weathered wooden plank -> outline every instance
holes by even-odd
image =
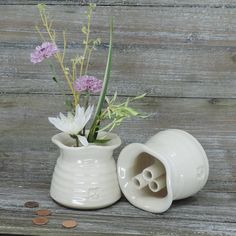
[[[174,7],[179,6],[196,7],[234,7],[235,5],[235,1],[233,0],[224,0],[223,2],[218,0],[193,0],[189,1],[185,0],[157,0],[122,0],[94,0],[90,1],[86,0],[46,0],[48,1],[44,1],[44,3],[52,5],[85,5],[92,2],[102,6],[153,6],[151,7],[160,6],[170,6]],[[0,4],[3,5],[27,5],[38,4],[39,0],[27,0],[29,1],[23,0],[0,0]]]
[[[5,187],[13,185],[16,186],[23,186],[29,188],[48,188],[50,184],[51,178],[57,157],[59,154],[55,147],[50,143],[47,144],[51,146],[51,151],[44,151],[44,149],[49,148],[46,146],[41,148],[43,151],[32,151],[28,149],[32,148],[28,145],[26,147],[22,148],[23,150],[16,152],[8,152],[0,151],[0,165],[1,173],[0,171],[1,187],[6,186]],[[236,167],[235,155],[235,151],[233,152],[233,156],[224,155],[220,155],[218,150],[211,152],[206,150],[209,158],[210,164],[210,174],[208,182],[203,191],[210,191],[215,193],[222,192],[236,192],[236,188],[235,177],[234,171]],[[120,150],[119,148],[115,153],[115,158],[117,158]],[[45,140],[50,141],[49,137],[45,137]],[[24,138],[22,138],[22,142],[24,142]]]
[[[146,92],[150,96],[187,97],[191,97],[236,98],[236,79],[236,66],[234,60],[233,52],[227,48],[214,48],[209,49],[194,47],[190,48],[162,47],[139,47],[115,46],[114,49],[112,78],[109,87],[110,94],[112,94],[117,90],[119,94],[126,95],[135,95]],[[39,65],[34,65],[30,62],[29,55],[32,50],[28,49],[6,48],[1,48],[0,65],[0,74],[1,92],[10,93],[57,93],[61,91],[51,78],[52,74],[46,61]],[[102,79],[105,67],[107,52],[107,48],[102,48],[94,54],[92,62],[90,73]],[[75,49],[70,49],[69,55],[73,57]]]
[[[105,44],[101,46],[93,61],[93,68],[91,72],[101,77],[104,70],[107,49],[106,45],[108,33],[108,15],[115,14],[117,24],[115,33],[113,77],[112,92],[117,88],[121,94],[127,94],[127,87],[129,87],[129,94],[135,95],[140,92],[145,91],[154,96],[203,97],[235,97],[235,65],[236,21],[236,9],[219,9],[177,8],[156,9],[148,8],[112,7],[99,7],[96,12],[94,23],[95,35],[104,37]],[[45,66],[33,67],[29,61],[29,53],[38,42],[33,26],[38,20],[36,6],[1,6],[0,11],[0,32],[1,52],[0,63],[1,87],[3,91],[21,93],[36,92],[55,92],[52,81],[47,82],[49,73]],[[77,50],[81,53],[81,46],[76,43],[78,36],[78,30],[81,26],[79,19],[85,8],[63,7],[54,6],[49,8],[55,16],[56,29],[61,29],[70,26],[68,36],[70,40],[70,51]],[[25,14],[23,19],[21,12]],[[82,15],[82,21],[86,20]]]
[[[13,233],[17,232],[28,233],[31,235],[37,234],[62,235],[69,231],[64,230],[60,227],[61,221],[67,218],[77,219],[80,225],[69,233],[83,233],[87,235],[96,235],[97,232],[107,234],[112,233],[116,235],[127,235],[131,234],[138,235],[192,235],[196,234],[205,235],[233,235],[236,231],[235,224],[236,226],[235,218],[236,214],[234,210],[236,202],[236,195],[232,193],[225,194],[223,193],[216,194],[202,191],[193,197],[173,203],[172,207],[164,214],[154,214],[142,211],[132,206],[126,201],[122,200],[111,207],[95,211],[81,211],[68,209],[58,205],[50,199],[48,189],[31,188],[29,189],[23,187],[15,188],[9,186],[6,188],[0,188],[1,192],[0,206],[1,232]],[[39,202],[41,208],[48,208],[53,212],[49,224],[43,227],[38,227],[32,226],[31,220],[34,216],[34,210],[23,208],[24,202],[33,199]]]
[[[234,209],[236,202],[236,193],[216,193],[205,191],[201,191],[194,196],[178,201],[174,201],[170,209],[163,214],[154,214],[144,211],[132,206],[127,201],[123,196],[118,203],[109,208],[100,209],[99,211],[94,211],[93,215],[99,216],[104,215],[109,216],[118,216],[138,218],[145,217],[150,218],[154,217],[155,220],[170,219],[179,219],[204,221],[204,219],[211,217],[211,222],[220,222],[235,223],[235,216],[236,214]],[[63,207],[50,200],[49,193],[49,188],[34,188],[36,187],[28,188],[24,186],[17,187],[13,185],[9,185],[6,187],[1,187],[1,199],[0,201],[1,209],[5,211],[9,210],[12,211],[32,212],[32,209],[28,209],[23,207],[25,201],[36,199],[40,204],[40,208],[54,209],[56,214],[78,214],[82,216],[89,213],[86,211],[74,210]],[[19,198],[15,198],[18,194]]]
[[[107,51],[108,15],[114,15],[116,19],[116,30],[115,34],[113,78],[110,88],[110,94],[116,90],[124,96],[145,92],[149,92],[149,97],[135,104],[136,108],[154,115],[145,120],[126,121],[117,131],[124,141],[122,145],[115,153],[116,159],[122,147],[132,142],[144,142],[149,137],[159,131],[168,128],[181,128],[190,132],[200,140],[206,150],[210,164],[210,174],[208,183],[200,193],[186,200],[175,202],[170,210],[163,214],[155,215],[134,208],[123,198],[115,205],[110,208],[90,212],[69,210],[54,203],[49,197],[49,186],[53,169],[58,153],[57,148],[51,143],[50,138],[56,131],[47,121],[48,116],[56,115],[62,109],[62,96],[51,94],[59,92],[52,83],[46,64],[32,66],[29,61],[29,53],[38,42],[33,26],[38,20],[35,5],[39,1],[6,1],[0,0],[0,71],[1,93],[11,93],[0,97],[0,234],[43,235],[134,235],[169,235],[173,236],[202,235],[236,235],[236,229],[236,191],[236,177],[235,173],[236,163],[236,100],[223,98],[236,98],[235,83],[236,1],[201,0],[193,1],[181,0],[177,2],[173,0],[120,1],[95,0],[98,5],[94,21],[94,38],[101,34],[104,42],[94,59],[92,73],[101,78],[103,73]],[[78,30],[82,24],[78,16],[85,20],[82,14],[85,8],[77,5],[85,5],[88,1],[54,1],[48,1],[50,11],[55,15],[55,23],[57,30],[69,26],[69,51],[81,50],[81,45],[77,44]],[[43,207],[51,209],[54,213],[48,225],[41,227],[32,226],[31,220],[34,216],[33,210],[24,208],[23,203],[28,200],[38,200]],[[79,219],[79,227],[68,231],[61,228],[61,221],[67,218]],[[155,98],[166,96],[174,98]],[[192,97],[190,98],[175,98],[173,97]],[[61,40],[57,43],[61,47]],[[205,99],[214,97],[219,99]]]
[[[144,142],[152,135],[161,130],[169,128],[179,128],[188,131],[198,138],[206,150],[210,161],[210,175],[206,190],[211,191],[235,192],[236,188],[236,178],[235,174],[236,162],[236,124],[235,120],[236,114],[236,99],[224,99],[216,100],[200,99],[146,98],[134,105],[140,110],[154,115],[144,120],[138,120],[138,119],[126,121],[117,131],[123,141],[122,146],[116,151],[115,156],[117,157],[120,149],[129,143],[138,142]],[[62,104],[62,96],[26,95],[5,95],[1,97],[1,108],[0,125],[1,135],[0,139],[1,147],[0,159],[1,167],[0,177],[7,184],[14,182],[20,185],[23,183],[27,185],[27,179],[32,180],[27,186],[38,185],[36,186],[49,185],[52,172],[56,160],[57,152],[57,148],[51,143],[50,138],[53,134],[57,132],[47,121],[47,117],[57,115],[59,111],[63,111]]]
[[[126,121],[124,126],[121,126],[118,130],[123,137],[126,143],[133,139],[133,141],[142,141],[159,130],[169,128],[179,128],[187,130],[195,135],[204,142],[208,149],[219,149],[233,147],[235,140],[236,122],[235,124],[236,103],[236,99],[220,99],[214,100],[210,99],[166,98],[147,98],[134,104],[138,110],[152,114],[150,117],[142,120],[138,119]],[[48,122],[47,117],[56,115],[61,111],[66,110],[63,106],[63,96],[57,95],[15,95],[2,95],[0,103],[1,110],[0,123],[2,136],[1,137],[1,150],[11,150],[5,139],[11,135],[15,135],[15,142],[23,131],[26,139],[28,135],[29,140],[33,146],[31,150],[37,150],[37,144],[41,149],[49,140],[40,140],[40,135],[50,137],[56,131]],[[15,151],[21,150],[21,145],[12,141]],[[37,136],[37,142],[35,145],[31,137],[35,135],[35,129],[38,129]],[[129,133],[133,137],[125,135],[126,129],[133,129],[133,132]],[[227,142],[231,139],[231,143]]]
[[[115,20],[114,43],[124,44],[159,45],[193,45],[221,46],[234,47],[236,39],[236,9],[232,8],[188,8],[178,7],[174,8],[170,7],[161,8],[145,7],[130,7],[114,6],[112,7],[97,7],[92,23],[92,32],[94,37],[101,37],[106,44],[108,41],[109,16],[114,16]],[[37,7],[35,6],[19,5],[21,6],[1,6],[0,11],[0,43],[11,43],[30,47],[38,41],[34,26],[40,22]],[[63,29],[67,29],[68,35],[71,43],[77,43],[81,27],[86,21],[86,17],[84,13],[86,7],[63,6],[47,6],[54,20],[55,27],[60,33]],[[24,11],[24,17],[21,16]]]
[[[93,33],[94,37],[102,37],[104,42],[108,42],[108,32],[109,18],[112,14],[115,18],[115,23],[114,42],[122,44],[155,44],[168,45],[172,44],[183,45],[190,45],[192,44],[218,46],[235,46],[235,21],[236,9],[232,8],[183,8],[179,7],[175,8],[168,7],[164,8],[140,7],[137,8],[119,7],[97,7],[93,22]],[[1,32],[0,42],[11,42],[20,44],[31,45],[37,42],[37,36],[34,29],[35,24],[40,22],[36,6],[1,6],[0,11],[0,34]],[[66,28],[71,42],[78,42],[79,29],[81,29],[82,24],[86,22],[84,11],[86,7],[60,6],[47,6],[53,18],[55,27],[59,32]],[[21,12],[25,12],[23,18]]]
[[[220,235],[231,236],[235,235],[235,223],[214,223],[184,220],[168,220],[156,221],[144,218],[132,219],[134,218],[126,218],[117,216],[113,218],[109,216],[108,217],[102,216],[97,217],[90,215],[75,219],[80,219],[80,224],[78,228],[67,231],[61,227],[61,223],[64,219],[60,216],[55,216],[50,222],[50,224],[43,227],[36,227],[31,225],[31,216],[21,214],[21,218],[11,217],[6,217],[1,220],[3,226],[1,226],[0,230],[5,233],[20,233],[24,235],[84,235],[88,236],[95,235],[141,235],[180,236],[195,235],[216,236]],[[17,221],[17,225],[11,226]]]

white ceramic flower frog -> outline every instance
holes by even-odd
[[[150,138],[146,144],[133,143],[124,148],[120,154],[118,161],[118,178],[121,189],[128,201],[138,208],[155,213],[161,213],[167,210],[171,205],[173,200],[183,199],[195,194],[206,184],[208,178],[209,170],[208,160],[205,151],[199,142],[191,135],[185,131],[174,129],[163,131]]]

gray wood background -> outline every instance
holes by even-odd
[[[57,148],[50,142],[50,137],[57,132],[47,121],[47,116],[52,116],[63,110],[62,97],[51,79],[50,71],[46,63],[35,66],[30,63],[30,53],[40,41],[33,27],[39,20],[36,4],[42,1],[30,0],[0,0],[0,135],[0,234],[45,235],[148,235],[236,235],[236,1],[232,0],[137,0],[96,0],[97,6],[92,25],[93,35],[101,37],[103,43],[93,58],[91,73],[102,78],[108,49],[108,19],[112,14],[115,18],[114,47],[114,59],[112,77],[108,94],[113,94],[116,89],[121,97],[134,96],[144,92],[148,93],[147,97],[135,104],[136,109],[154,114],[146,120],[128,120],[117,131],[123,141],[122,147],[116,151],[116,159],[123,146],[133,142],[145,142],[147,138],[159,131],[169,128],[177,128],[186,130],[198,138],[206,150],[210,164],[209,181],[202,191],[188,199],[174,202],[170,210],[163,214],[156,215],[139,210],[130,205],[124,198],[112,207],[96,211],[79,211],[67,209],[54,203],[49,196],[50,179],[58,153]],[[55,0],[46,2],[55,22],[55,26],[59,33],[66,28],[69,39],[69,56],[76,50],[81,51],[82,45],[77,43],[78,33],[85,19],[84,14],[86,1],[70,1]],[[54,214],[48,225],[40,227],[33,226],[31,220],[34,216],[33,210],[24,208],[23,203],[28,200],[38,200],[42,208],[51,208]],[[72,218],[79,220],[79,225],[76,229],[66,230],[61,228],[61,220]]]

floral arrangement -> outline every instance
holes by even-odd
[[[89,4],[86,12],[88,23],[82,27],[83,41],[84,50],[82,55],[76,54],[70,61],[70,65],[66,64],[67,41],[65,30],[62,34],[63,38],[63,48],[57,47],[57,35],[53,25],[53,21],[48,12],[45,4],[39,4],[38,8],[42,23],[41,28],[36,25],[36,29],[40,36],[43,42],[41,46],[37,46],[31,56],[31,62],[35,64],[39,63],[45,60],[48,61],[53,74],[52,79],[58,84],[66,98],[65,103],[67,110],[67,115],[60,113],[58,117],[49,117],[49,121],[58,129],[70,135],[75,141],[75,146],[86,146],[90,143],[105,143],[110,140],[105,137],[98,139],[98,131],[105,131],[108,133],[121,124],[125,119],[136,116],[144,118],[144,116],[134,109],[130,107],[130,102],[143,98],[145,94],[132,98],[120,103],[117,102],[117,91],[110,100],[106,95],[111,72],[112,54],[113,18],[110,22],[110,34],[109,49],[106,68],[103,81],[88,73],[92,53],[93,53],[101,43],[101,38],[90,39],[91,25],[92,16],[96,6],[95,4]],[[62,72],[68,87],[64,88],[64,84],[59,78],[56,73],[55,64],[52,62],[57,62]],[[92,96],[97,94],[101,95],[96,105],[95,113],[93,114],[95,105],[90,105]],[[86,128],[88,122],[92,117],[93,119],[87,133]],[[65,94],[69,87],[70,95]],[[105,125],[101,126],[105,120]]]

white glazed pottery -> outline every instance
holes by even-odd
[[[110,133],[105,138],[111,139],[108,143],[100,145],[90,144],[86,147],[72,147],[74,141],[68,134],[60,133],[52,137],[52,142],[58,146],[60,150],[60,154],[55,167],[51,184],[50,195],[55,201],[65,206],[78,209],[96,209],[105,207],[110,205],[117,201],[121,196],[121,194],[117,178],[115,161],[112,156],[114,149],[121,145],[121,140],[116,134]],[[102,131],[99,135],[105,135]]]
[[[120,154],[118,161],[118,178],[121,189],[127,199],[135,206],[144,210],[155,213],[161,213],[167,210],[171,205],[173,200],[186,198],[198,192],[206,183],[208,178],[209,170],[208,160],[205,152],[200,143],[191,135],[185,131],[174,129],[163,131],[150,138],[146,144],[141,144],[137,143],[131,144],[124,148]]]

